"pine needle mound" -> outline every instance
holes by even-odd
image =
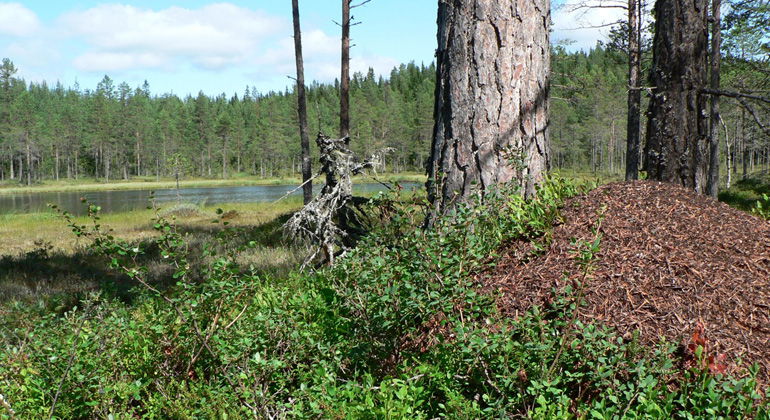
[[[552,299],[554,291],[583,278],[575,257],[575,240],[593,241],[597,230],[601,235],[601,249],[593,271],[583,283],[586,305],[580,309],[579,316],[583,321],[596,321],[616,328],[624,335],[638,329],[643,344],[655,344],[663,337],[686,347],[701,324],[708,341],[708,353],[726,358],[729,371],[755,363],[760,365],[760,378],[767,381],[770,371],[770,223],[752,215],[732,208],[725,204],[674,185],[648,181],[611,183],[568,201],[562,210],[563,222],[553,229],[552,239],[540,253],[528,242],[511,243],[504,251],[496,268],[481,279],[487,289],[500,291],[500,305],[508,315],[517,316],[533,305],[545,305]]]

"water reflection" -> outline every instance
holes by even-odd
[[[82,196],[101,207],[103,213],[126,211],[147,208],[150,190],[121,190],[117,191],[68,192],[33,193],[0,195],[0,213],[24,213],[49,211],[46,203],[54,203],[74,214],[83,214],[84,210],[80,200]],[[293,185],[271,185],[269,186],[242,186],[202,188],[165,189],[155,190],[155,199],[157,204],[180,201],[206,205],[214,205],[222,203],[253,202],[273,202],[297,187]],[[382,184],[356,184],[353,191],[358,194],[363,194],[386,190]],[[418,183],[403,183],[404,187],[410,189],[419,185]],[[291,195],[301,197],[301,189]],[[314,188],[316,193],[321,189],[317,184]]]

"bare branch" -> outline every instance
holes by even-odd
[[[591,29],[609,27],[616,25],[623,22],[619,20],[614,22],[598,25],[596,25],[582,26],[574,28],[564,28],[563,30],[571,31],[574,30]]]
[[[573,12],[579,10],[593,9],[604,8],[616,8],[627,9],[627,3],[620,1],[612,1],[604,2],[600,0],[596,4],[592,4],[589,2],[583,2],[575,4],[565,4],[564,9],[568,12]]]
[[[738,99],[743,98],[751,99],[761,101],[770,104],[770,98],[766,97],[748,94],[737,92],[720,90],[710,89],[701,89],[701,92],[708,94],[715,95],[724,96]]]
[[[356,8],[362,6],[372,1],[373,0],[365,0],[355,5],[352,5],[352,3],[350,7],[351,9]]]
[[[740,97],[736,97],[736,99],[741,105],[745,109],[751,114],[755,122],[759,127],[766,135],[770,137],[770,129],[762,123],[753,107],[744,99]]]

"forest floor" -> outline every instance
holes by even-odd
[[[501,291],[500,307],[513,317],[525,313],[532,305],[543,305],[553,298],[553,291],[570,286],[584,297],[585,305],[579,312],[579,318],[585,322],[598,321],[628,335],[637,330],[643,343],[654,344],[663,339],[686,346],[699,335],[708,337],[707,355],[714,364],[726,363],[726,368],[731,370],[757,363],[761,366],[760,377],[770,378],[770,222],[677,186],[648,181],[637,181],[630,183],[610,183],[568,201],[562,212],[562,222],[556,225],[539,250],[529,241],[514,242],[501,252],[502,258],[495,269],[481,277],[487,289]],[[581,247],[599,238],[600,250],[594,266],[585,274],[575,257]]]
[[[761,199],[763,195],[770,195],[770,174],[765,170],[760,172],[756,172],[745,178],[737,181],[728,189],[724,190],[719,193],[719,200],[729,204],[732,206],[743,210],[750,211],[756,206],[757,201]]]
[[[592,189],[556,179],[545,184],[538,199],[524,202],[518,196],[478,207],[428,233],[421,229],[423,213],[411,196],[397,204],[378,231],[334,267],[307,273],[297,272],[304,250],[283,242],[281,228],[299,199],[260,213],[259,207],[223,206],[224,213],[209,209],[170,208],[166,217],[177,217],[177,225],[156,225],[165,232],[181,232],[156,241],[140,239],[154,233],[149,212],[134,215],[135,228],[121,216],[105,215],[98,223],[116,228],[116,235],[136,242],[125,244],[109,238],[94,249],[79,245],[63,251],[41,241],[34,249],[0,257],[0,379],[8,402],[25,418],[44,417],[56,409],[61,418],[90,418],[113,412],[120,417],[209,418],[249,416],[252,403],[276,413],[288,406],[297,417],[358,417],[437,418],[453,404],[451,413],[463,418],[510,417],[565,418],[575,417],[694,418],[767,418],[770,349],[770,222],[679,187],[647,181],[609,183]],[[238,398],[233,388],[250,390],[253,383],[272,392]],[[759,384],[742,368],[759,363]],[[0,238],[25,238],[24,230],[0,233]],[[228,235],[223,222],[240,229]],[[128,263],[122,274],[109,267]],[[28,221],[30,231],[43,222]]]
[[[176,188],[176,181],[172,178],[140,177],[134,177],[131,179],[105,182],[90,178],[75,180],[70,179],[57,181],[49,180],[30,186],[26,186],[14,181],[8,181],[0,182],[0,194],[11,194],[45,192],[85,191],[171,189]],[[226,179],[194,178],[187,178],[179,181],[180,188],[193,188],[235,186],[270,185],[296,185],[302,183],[301,178],[292,176],[264,178],[256,176],[244,175],[237,175]],[[425,182],[426,176],[420,173],[406,172],[402,173],[385,173],[378,175],[376,179],[386,182]],[[360,176],[355,178],[356,182],[377,182],[369,177]]]

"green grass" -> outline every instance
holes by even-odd
[[[105,267],[103,258],[95,255],[87,249],[88,242],[75,236],[60,217],[54,213],[0,214],[0,275],[0,302],[18,298],[27,301],[58,295],[78,295],[89,291],[105,290],[123,295],[136,284]],[[292,197],[277,203],[238,203],[204,207],[195,206],[197,211],[180,213],[169,207],[166,217],[172,217],[190,247],[192,262],[197,265],[202,264],[204,243],[211,242],[224,227],[211,222],[217,219],[216,209],[220,208],[227,212],[227,221],[230,226],[242,230],[241,241],[255,241],[255,247],[248,252],[240,253],[238,260],[245,266],[253,266],[258,272],[285,275],[301,261],[301,252],[283,241],[280,234],[280,227],[287,214],[301,207],[301,199]],[[148,241],[158,234],[153,227],[154,212],[149,209],[101,215],[99,222],[105,229],[112,229],[114,235],[136,243]],[[157,254],[149,254],[145,260],[153,275],[153,280],[160,281],[167,273],[162,260]],[[73,218],[79,224],[90,226],[94,223],[85,216]]]
[[[72,251],[81,245],[59,217],[53,212],[37,213],[0,214],[0,255],[15,255],[34,250],[41,243],[51,244],[57,250]],[[178,219],[180,226],[188,229],[201,228],[210,229],[211,220],[216,218],[216,208],[235,211],[239,214],[230,222],[236,226],[254,226],[268,222],[283,214],[301,207],[300,198],[292,197],[276,203],[241,203],[223,204],[201,208],[199,213]],[[151,219],[155,216],[152,210],[144,209],[126,212],[108,213],[101,216],[101,223],[115,230],[115,234],[130,240],[141,240],[153,234]],[[85,216],[74,218],[80,223],[88,223],[89,219]]]
[[[221,249],[191,261],[186,250],[201,246],[161,224],[163,236],[145,253],[126,255],[127,245],[109,238],[97,248],[106,254],[96,269],[125,264],[125,272],[151,281],[163,269],[174,284],[166,284],[161,298],[154,290],[133,291],[129,299],[115,299],[108,291],[69,298],[12,302],[0,306],[0,384],[7,406],[0,406],[0,419],[15,409],[17,418],[117,418],[371,418],[375,419],[556,418],[768,418],[768,405],[751,375],[742,379],[712,375],[699,363],[708,360],[702,349],[693,368],[683,368],[670,344],[647,348],[602,326],[579,323],[576,313],[581,304],[580,284],[553,295],[553,300],[514,319],[500,315],[493,295],[478,293],[476,276],[490,266],[500,246],[513,240],[540,241],[555,224],[564,199],[581,191],[573,185],[553,179],[539,191],[538,200],[526,201],[514,193],[488,198],[476,208],[459,207],[451,219],[440,219],[430,231],[421,229],[424,208],[395,201],[386,222],[334,266],[310,272],[253,272]],[[598,261],[602,235],[575,242],[575,257],[585,279]],[[238,235],[235,241],[259,240],[265,249],[275,243],[280,218]],[[42,251],[26,257],[31,269],[52,258]],[[152,265],[159,255],[167,256],[163,265]]]
[[[139,418],[513,418],[768,418],[768,405],[752,375],[740,379],[711,374],[703,367],[684,368],[670,343],[648,348],[599,324],[582,324],[575,315],[581,303],[580,285],[554,294],[552,301],[512,319],[499,314],[493,295],[478,293],[477,275],[490,267],[500,246],[513,240],[542,241],[558,219],[563,200],[582,189],[558,179],[547,182],[534,201],[525,201],[515,194],[490,197],[476,208],[459,208],[452,219],[439,220],[431,231],[420,230],[424,210],[407,196],[389,203],[386,221],[335,266],[302,273],[296,270],[303,252],[284,243],[279,230],[288,213],[300,206],[298,197],[271,204],[236,204],[208,207],[186,204],[170,205],[163,210],[176,226],[152,223],[150,210],[104,215],[98,222],[129,242],[109,238],[90,250],[75,242],[62,221],[50,213],[0,216],[0,236],[33,243],[0,257],[0,385],[6,406],[0,405],[0,418],[9,418],[9,407],[21,418]],[[574,255],[585,279],[600,260],[601,234],[576,242]],[[225,235],[223,219],[239,230]],[[139,287],[138,277],[161,292]],[[215,224],[219,206],[227,213]],[[77,224],[90,225],[88,218],[76,218]]]
[[[17,299],[32,300],[54,295],[73,294],[116,287],[123,295],[132,283],[104,267],[104,260],[95,256],[86,248],[89,242],[74,235],[61,217],[51,211],[39,213],[0,214],[0,300]],[[218,218],[217,210],[222,209],[229,226],[240,230],[239,243],[254,241],[254,248],[238,254],[238,262],[246,267],[251,266],[257,271],[275,276],[285,276],[302,262],[302,251],[286,243],[281,234],[281,227],[288,214],[302,207],[301,197],[292,196],[277,202],[263,203],[229,203],[203,207],[191,203],[167,204],[159,210],[159,216],[173,220],[192,251],[191,257],[196,265],[203,264],[203,244],[214,241],[223,228],[223,224],[211,222]],[[132,211],[101,214],[98,223],[117,237],[137,243],[150,241],[159,234],[153,226],[154,210],[141,209]],[[146,261],[156,280],[162,279],[167,273],[159,256],[151,254]],[[79,225],[92,226],[93,222],[86,215],[72,218]],[[404,192],[404,196],[410,196],[412,192]]]
[[[595,185],[602,185],[611,182],[622,181],[624,178],[624,174],[620,173],[601,172],[594,172],[586,170],[576,169],[555,169],[550,172],[566,179],[570,179],[579,183]]]
[[[763,195],[770,195],[770,174],[762,172],[757,172],[744,179],[737,180],[729,189],[724,190],[719,193],[719,200],[739,209],[746,211],[751,211],[756,208],[757,202],[761,200]]]
[[[164,189],[176,189],[176,183],[173,179],[165,178],[158,180],[154,177],[135,177],[127,181],[100,182],[94,179],[47,181],[31,186],[23,186],[16,182],[8,182],[0,183],[0,194],[13,194],[39,192],[96,191],[109,190]],[[264,178],[245,175],[241,175],[225,179],[215,179],[197,178],[180,180],[179,184],[181,188],[192,188],[230,186],[272,185],[297,185],[301,183],[301,177],[286,177]],[[403,173],[399,174],[382,174],[376,178],[388,182],[425,182],[425,176],[417,173]],[[361,176],[356,178],[356,182],[375,182],[369,177]]]

